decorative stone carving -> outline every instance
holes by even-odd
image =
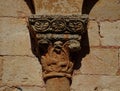
[[[55,15],[34,15],[30,17],[29,16],[29,21],[28,26],[30,33],[32,48],[33,53],[38,57],[41,64],[42,65],[43,75],[44,80],[55,77],[65,77],[69,79],[71,79],[73,70],[74,62],[77,61],[71,58],[72,54],[74,54],[80,50],[81,48],[80,43],[81,39],[81,35],[85,32],[85,28],[84,30],[87,20],[87,18],[84,14],[83,16],[77,15],[71,15],[65,16],[59,15],[61,16]]]

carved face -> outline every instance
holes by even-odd
[[[33,48],[31,49],[35,50],[34,53],[39,59],[40,63],[42,64],[43,74],[43,78],[46,79],[53,77],[66,77],[71,79],[72,74],[74,66],[74,62],[76,62],[77,58],[76,52],[77,53],[78,53],[81,47],[80,46],[81,34],[83,34],[85,30],[84,28],[87,21],[87,18],[82,17],[78,15],[67,16],[49,15],[34,15],[29,18],[29,29],[32,42],[32,44],[31,42]]]
[[[61,51],[63,43],[61,41],[57,41],[55,42],[54,43],[54,51],[59,54]]]

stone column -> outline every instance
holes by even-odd
[[[75,15],[64,16],[58,15],[33,15],[29,18],[28,29],[29,27],[31,42],[32,46],[32,50],[33,52],[39,60],[42,66],[43,76],[43,78],[46,84],[46,90],[49,91],[70,91],[70,85],[72,81],[72,74],[74,69],[73,68],[74,64],[76,60],[73,59],[72,56],[81,49],[80,44],[81,39],[81,35],[85,32],[84,28],[87,20],[87,18],[83,18],[84,14],[83,16]]]
[[[46,91],[70,91],[70,83],[68,78],[64,77],[56,77],[52,78],[46,81]]]

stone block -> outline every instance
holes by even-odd
[[[90,15],[89,13],[90,19],[105,20],[110,20],[111,21],[120,19],[120,1],[118,0],[108,0],[110,1],[106,0],[98,0],[98,1],[93,7],[91,10]]]
[[[18,57],[14,56],[15,57],[10,56],[8,57],[4,57],[3,68],[3,75],[2,80],[3,84],[12,85],[14,86],[19,85],[36,85],[41,86],[43,85],[42,74],[41,67],[39,63],[36,58],[21,56],[22,57],[16,56]]]
[[[36,13],[39,14],[81,14],[82,8],[82,6],[83,0],[40,0],[42,1],[37,0],[33,0],[35,4]]]
[[[120,21],[113,22],[109,22],[107,21],[105,22],[101,22],[100,25],[100,32],[101,36],[104,36],[99,40],[101,41],[101,45],[104,46],[119,46],[120,48]]]
[[[4,0],[1,0],[0,3],[0,12],[1,10],[0,15],[1,16],[11,17],[9,16],[13,17],[22,17],[27,16],[31,14],[31,12],[29,8],[24,0],[6,0],[8,1]]]
[[[10,18],[0,18],[0,55],[31,55],[32,57],[31,47],[30,43],[29,32],[27,28],[27,25],[24,19]]]
[[[71,87],[71,91],[120,91],[120,76],[108,76],[100,75],[102,76],[98,75],[77,75],[73,77],[73,82]]]
[[[88,26],[88,37],[90,46],[99,46],[100,44],[100,40],[99,42],[100,39],[99,34],[99,30],[98,25],[96,21],[89,21]]]
[[[116,75],[116,73],[118,69],[118,49],[112,49],[96,48],[91,48],[90,53],[91,54],[89,54],[85,57],[82,59],[81,66],[80,70],[81,74],[85,74],[100,75]]]

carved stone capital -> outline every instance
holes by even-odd
[[[87,17],[85,15],[81,16],[77,15],[71,15],[65,16],[59,15],[61,16],[55,15],[34,15],[30,17],[29,16],[29,21],[28,26],[30,33],[32,48],[33,53],[38,57],[42,66],[43,74],[43,78],[46,79],[53,77],[66,77],[71,79],[71,76],[73,71],[73,67],[75,60],[72,59],[70,55],[74,54],[81,49],[80,43],[81,39],[81,35],[85,32],[85,25],[87,21]]]

